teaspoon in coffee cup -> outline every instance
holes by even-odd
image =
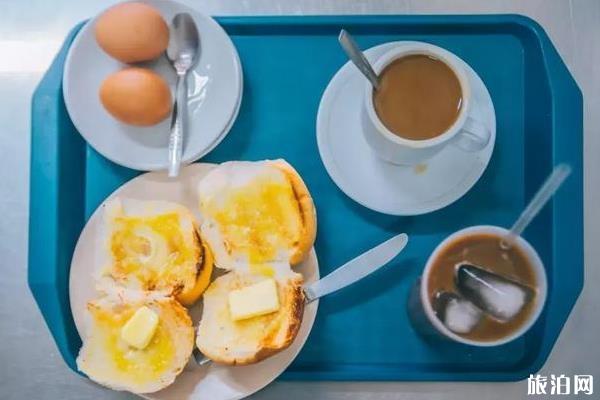
[[[370,64],[352,37],[346,30],[342,29],[338,37],[338,41],[349,58],[364,76],[368,79],[375,90],[379,89],[379,78]]]

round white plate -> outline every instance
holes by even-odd
[[[94,25],[97,17],[88,22],[80,31],[69,49],[63,74],[63,95],[68,112],[76,128],[93,148],[105,157],[118,164],[138,170],[153,170],[166,169],[168,165],[168,144],[170,117],[158,124],[150,127],[137,127],[121,123],[110,115],[101,104],[98,93],[102,82],[108,75],[128,66],[112,58],[99,47],[94,36]],[[176,13],[187,12],[192,15],[197,25],[200,37],[201,54],[195,67],[188,75],[188,119],[188,135],[184,138],[183,161],[187,163],[194,161],[208,153],[226,136],[236,117],[241,103],[243,84],[242,70],[238,54],[232,42],[225,32],[213,19],[179,3],[169,0],[142,0],[159,10],[168,24]],[[176,76],[166,57],[162,56],[158,60],[142,65],[154,70],[166,79],[173,90]]]
[[[263,388],[283,372],[296,356],[304,344],[313,325],[318,306],[318,300],[305,306],[302,323],[298,335],[290,347],[272,357],[253,365],[232,367],[213,364],[198,366],[190,363],[171,386],[156,393],[144,395],[148,399],[207,399],[214,400],[243,398]],[[198,181],[215,165],[204,163],[196,163],[182,168],[180,176],[176,179],[168,178],[165,172],[152,172],[141,175],[124,184],[109,196],[105,202],[116,196],[144,200],[161,200],[177,202],[187,207],[198,216],[196,189]],[[71,310],[80,337],[84,336],[84,319],[86,303],[97,296],[92,272],[98,267],[97,244],[102,240],[99,236],[103,219],[103,205],[100,205],[90,218],[79,237],[71,263],[69,289]],[[314,249],[307,260],[294,269],[303,274],[306,284],[319,279],[319,269]],[[189,310],[196,327],[201,316],[201,300]]]
[[[317,139],[320,155],[327,171],[338,187],[353,200],[370,209],[392,215],[418,215],[438,210],[454,202],[467,193],[485,171],[493,151],[496,135],[496,120],[492,100],[483,82],[468,64],[456,57],[467,71],[472,87],[473,105],[475,117],[485,123],[491,131],[490,141],[486,148],[476,153],[465,152],[453,146],[448,146],[426,163],[416,166],[400,166],[383,161],[371,149],[364,138],[361,128],[361,111],[365,79],[352,63],[348,62],[339,70],[327,86],[320,103],[317,119]],[[373,47],[365,51],[367,58],[372,61],[394,47],[413,42],[393,42]]]

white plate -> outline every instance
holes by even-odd
[[[415,167],[399,166],[383,161],[370,148],[363,136],[360,120],[365,78],[361,75],[354,65],[348,62],[338,71],[326,88],[320,103],[317,119],[317,141],[321,158],[329,174],[338,187],[353,200],[370,209],[392,215],[419,215],[440,209],[463,197],[479,179],[487,167],[493,151],[496,135],[496,120],[492,100],[483,82],[468,64],[456,57],[464,66],[468,73],[472,88],[474,115],[488,126],[491,132],[490,142],[485,149],[476,153],[467,153],[453,146],[448,146],[424,164]],[[413,42],[393,42],[374,47],[365,51],[367,58],[372,61],[394,47]]]
[[[283,372],[296,356],[304,344],[313,325],[319,303],[316,301],[306,305],[301,326],[298,335],[290,347],[272,357],[253,365],[238,367],[211,365],[186,367],[173,384],[164,390],[143,396],[150,399],[207,399],[214,400],[243,398],[263,388]],[[152,172],[141,175],[124,184],[107,198],[105,202],[116,196],[145,200],[161,200],[177,202],[187,207],[198,216],[196,189],[198,181],[215,166],[213,164],[197,163],[182,168],[180,176],[176,179],[168,178],[165,172]],[[77,243],[71,263],[69,289],[71,310],[79,334],[83,338],[84,328],[83,324],[86,303],[96,297],[92,271],[97,267],[96,245],[102,239],[98,237],[103,217],[102,204],[92,215],[83,230]],[[303,274],[305,282],[309,283],[319,279],[319,269],[314,249],[307,260],[294,269]],[[201,315],[201,301],[189,310],[196,327]]]
[[[80,31],[69,49],[63,74],[63,95],[68,112],[75,126],[89,144],[103,156],[120,165],[139,170],[153,170],[166,169],[168,165],[168,143],[170,116],[154,127],[137,127],[121,123],[110,115],[101,104],[98,93],[102,81],[110,74],[127,66],[107,55],[98,45],[94,36],[94,24],[97,17],[88,22]],[[199,30],[201,51],[198,63],[188,76],[189,110],[188,134],[184,141],[183,162],[193,162],[208,153],[226,136],[236,117],[241,103],[243,84],[242,72],[238,54],[232,42],[225,32],[213,19],[186,6],[169,0],[142,0],[159,10],[168,24],[176,13],[187,12],[193,16]],[[175,81],[175,73],[164,56],[153,63],[144,64],[164,77],[173,89]]]

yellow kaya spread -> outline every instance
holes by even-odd
[[[109,361],[116,370],[129,376],[134,382],[141,383],[158,379],[171,364],[175,355],[175,347],[172,339],[163,321],[159,321],[151,340],[145,348],[141,350],[127,344],[121,337],[122,328],[131,318],[138,309],[130,307],[119,310],[112,309],[108,310],[90,305],[89,309],[98,330],[94,339],[99,341],[97,345],[99,351],[104,351]]]
[[[191,274],[195,276],[197,269],[194,259],[194,250],[191,243],[185,240],[181,229],[180,218],[177,213],[169,213],[150,217],[139,217],[119,216],[113,219],[112,232],[109,243],[110,251],[113,257],[112,276],[118,278],[133,275],[142,283],[143,289],[150,290],[161,288],[161,283],[167,284],[176,281],[180,281]]]
[[[301,233],[302,223],[299,206],[292,187],[287,181],[283,182],[275,181],[266,177],[258,177],[248,185],[232,189],[224,200],[218,204],[211,199],[205,204],[205,208],[218,224],[223,235],[226,246],[230,252],[240,252],[247,255],[254,272],[273,277],[273,270],[268,264],[281,256],[280,252],[287,252],[295,246],[299,241]]]

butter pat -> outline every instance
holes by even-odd
[[[231,317],[234,321],[242,320],[267,314],[277,311],[280,308],[276,283],[274,279],[267,279],[256,284],[240,289],[231,291],[228,298]]]
[[[159,315],[145,305],[137,310],[134,314],[126,323],[121,330],[121,338],[131,346],[141,350],[148,346],[157,329],[159,319]]]

